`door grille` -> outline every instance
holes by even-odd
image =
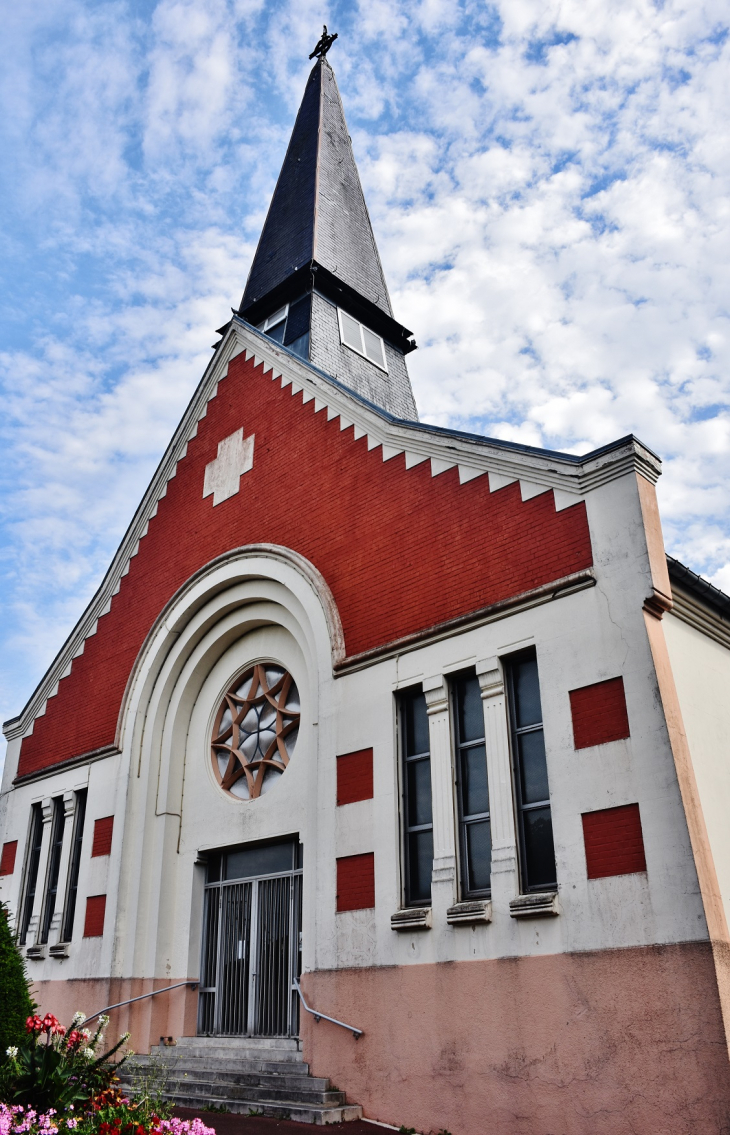
[[[223,882],[208,885],[204,894],[203,941],[199,998],[198,1033],[205,1035],[229,1035],[290,1036],[299,1034],[299,1004],[293,982],[300,975],[301,872],[243,882]]]

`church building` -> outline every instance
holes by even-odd
[[[417,343],[393,311],[325,42],[314,62],[238,311],[223,327],[206,370],[94,598],[21,713],[4,725],[8,746],[0,803],[0,898],[8,902],[41,1009],[63,1019],[112,1007],[110,1038],[129,1028],[134,1052],[167,1062],[169,1095],[190,1106],[209,1104],[320,1123],[358,1118],[453,1135],[694,1135],[726,1132],[730,1114],[730,598],[665,554],[655,491],[661,459],[631,434],[580,457],[419,423],[406,363]]]

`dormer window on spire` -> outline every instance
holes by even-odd
[[[387,373],[387,366],[383,339],[367,327],[339,308],[338,313],[341,341],[344,345],[358,353]]]
[[[302,358],[309,359],[309,346],[311,301],[310,296],[306,295],[292,304],[286,304],[279,308],[264,320],[258,324],[258,329]]]

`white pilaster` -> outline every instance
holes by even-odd
[[[519,874],[516,830],[515,826],[507,701],[503,673],[498,659],[494,657],[479,661],[476,666],[484,710],[485,736],[490,805],[492,848],[492,899],[495,907],[506,907],[519,892]]]
[[[429,721],[430,758],[432,793],[434,855],[432,881],[432,905],[434,917],[434,924],[441,925],[446,922],[446,911],[456,900],[456,854],[454,808],[454,784],[448,690],[443,676],[439,675],[423,681],[423,688]]]

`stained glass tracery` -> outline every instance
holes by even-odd
[[[298,690],[291,675],[281,667],[270,663],[259,663],[250,668],[234,682],[225,695],[215,719],[211,746],[212,766],[217,780],[223,790],[239,800],[255,799],[271,789],[285,770],[295,747],[300,722],[300,704]]]

